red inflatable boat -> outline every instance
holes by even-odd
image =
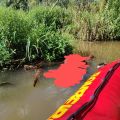
[[[48,118],[48,120],[120,120],[120,78],[120,60],[118,60],[106,65],[101,68],[86,81],[79,90],[64,103],[53,115]]]

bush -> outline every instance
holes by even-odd
[[[1,51],[0,56],[0,66],[3,66],[6,62],[10,62],[11,56],[11,55],[8,48],[7,48],[5,44],[0,42],[0,53]]]
[[[28,33],[30,32],[30,28],[29,23],[28,23],[24,12],[22,11],[17,11],[10,9],[5,9],[4,7],[4,10],[1,15],[0,21],[3,29],[2,28],[3,34],[1,37],[5,36],[4,37],[3,41],[5,41],[5,40],[9,43],[9,47],[13,50],[15,50],[16,54],[14,54],[13,58],[17,58],[16,59],[20,58],[25,57],[25,48],[26,46]]]
[[[94,14],[91,12],[85,11],[81,13],[80,18],[80,24],[81,28],[79,34],[82,38],[80,39],[92,41],[95,40],[102,40],[107,39],[108,35],[106,34],[108,34],[107,23],[105,19],[104,18],[104,14],[100,12],[94,13]]]
[[[59,7],[51,8],[53,7],[46,7],[48,6],[44,7],[45,6],[41,7],[43,6],[39,7],[38,7],[34,9],[29,12],[30,18],[31,19],[32,19],[34,24],[37,26],[40,24],[44,24],[46,28],[47,27],[52,27],[54,31],[60,29],[64,28],[65,27],[70,24],[71,24],[72,20],[72,16],[68,11],[63,9]]]
[[[46,61],[53,61],[63,59],[64,55],[66,55],[72,53],[72,46],[70,44],[70,40],[69,42],[70,37],[68,36],[67,38],[66,36],[61,34],[61,33],[53,31],[48,28],[46,28],[42,23],[37,29],[33,29],[30,34],[28,41],[27,50],[26,48],[27,52],[27,55],[29,59],[33,59],[38,58],[42,59]]]
[[[111,37],[111,39],[115,39],[120,40],[120,4],[119,0],[113,0],[115,1],[111,0],[108,0],[108,2],[106,6],[106,8],[104,12],[105,13],[105,17],[108,21],[109,32]]]
[[[72,20],[70,15],[66,12],[64,12],[62,8],[57,7],[53,8],[49,7],[44,8],[44,7],[37,8],[33,8],[30,12],[26,12],[22,11],[21,10],[17,11],[11,8],[7,8],[1,7],[0,10],[0,41],[1,47],[3,44],[1,43],[5,43],[3,48],[2,46],[1,48],[1,52],[5,54],[5,59],[21,59],[26,58],[30,61],[34,59],[40,59],[48,61],[52,61],[61,59],[63,56],[72,52],[72,48],[69,41],[68,37],[62,35],[62,31],[66,29],[64,28],[71,23],[69,22]],[[9,57],[6,57],[7,53]]]
[[[114,0],[116,1],[111,0],[105,1],[107,0],[102,0],[100,1],[92,2],[87,5],[84,9],[80,9],[80,11],[76,12],[76,10],[73,18],[74,23],[75,24],[71,25],[71,29],[69,28],[70,33],[71,33],[77,38],[83,40],[87,40],[91,41],[98,40],[114,40],[112,39],[120,40],[120,6],[119,0]]]
[[[31,10],[28,15],[29,15],[29,19],[33,22],[31,22],[32,29],[28,37],[28,40],[26,48],[26,55],[29,59],[35,59],[37,58],[42,59],[48,61],[53,61],[62,59],[65,54],[73,53],[72,52],[72,48],[69,42],[69,39],[64,36],[60,31],[61,31],[67,27],[70,23],[71,25],[72,17],[67,10],[65,12],[62,8],[58,7],[53,8],[48,6],[44,7],[41,6]]]

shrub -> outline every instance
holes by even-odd
[[[120,4],[119,0],[113,0],[115,1],[111,0],[108,0],[105,11],[104,10],[105,16],[105,17],[108,21],[109,32],[110,34],[111,39],[115,39],[120,40]]]
[[[0,20],[2,28],[2,31],[3,33],[1,37],[5,36],[3,37],[5,38],[1,40],[5,41],[5,40],[9,43],[9,47],[13,50],[15,50],[16,54],[14,54],[13,58],[17,58],[16,59],[20,58],[25,57],[25,48],[26,46],[28,33],[30,32],[30,27],[28,22],[27,21],[27,17],[26,17],[24,12],[22,11],[17,11],[10,9],[5,9],[5,7],[3,12],[2,12],[0,16],[1,16]]]
[[[6,44],[0,42],[0,66],[3,66],[6,62],[10,62],[11,56],[11,55],[8,48],[4,45]]]
[[[46,7],[48,6],[44,7],[45,6],[41,7],[43,6],[39,7],[38,7],[34,9],[29,12],[30,16],[30,19],[32,19],[34,24],[37,26],[40,24],[43,24],[47,27],[53,27],[53,30],[57,30],[63,28],[68,25],[71,24],[72,20],[72,16],[68,11],[63,9],[59,7],[51,8],[53,7]]]
[[[50,28],[46,28],[42,23],[39,27],[40,28],[34,29],[32,30],[29,37],[27,47],[27,55],[29,59],[39,58],[44,60],[47,61],[53,61],[63,59],[64,55],[72,53],[72,47],[69,40],[71,38],[66,36],[61,34],[61,33],[50,30]]]
[[[1,42],[5,43],[5,44],[1,51],[4,53],[5,49],[9,55],[8,55],[10,59],[19,59],[27,57],[26,58],[30,61],[34,59],[38,59],[38,58],[43,60],[50,61],[58,60],[62,59],[64,55],[71,53],[72,53],[72,47],[70,44],[69,39],[71,39],[68,34],[67,36],[62,34],[62,31],[66,32],[65,31],[65,27],[70,24],[71,20],[72,20],[71,15],[68,14],[68,12],[59,7],[52,8],[50,7],[45,7],[47,8],[40,6],[42,7],[33,8],[30,12],[26,12],[22,11],[21,10],[17,11],[11,8],[0,8],[0,32],[1,30],[0,37]]]

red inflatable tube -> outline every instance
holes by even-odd
[[[120,87],[120,60],[118,60],[108,64],[101,68],[86,81],[79,90],[64,103],[53,115],[48,118],[48,120],[120,120],[120,91],[119,93]]]

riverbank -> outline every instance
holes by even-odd
[[[1,38],[0,45],[0,52],[1,50],[0,59],[0,65],[3,66],[7,64],[13,63],[17,61],[22,62],[30,62],[38,60],[47,62],[60,61],[64,58],[64,55],[67,55],[72,53],[72,46],[71,42],[74,38],[70,34],[66,32],[62,32],[66,26],[70,24],[71,19],[71,15],[66,11],[63,11],[60,7],[56,7],[52,10],[51,7],[46,7],[42,6],[44,7],[38,7],[31,10],[27,13],[21,10],[19,11],[13,10],[12,8],[8,8],[2,7],[0,9],[0,40]]]
[[[15,68],[23,65],[27,63],[30,64],[34,64],[34,61],[54,62],[63,60],[65,55],[75,53],[79,53],[86,56],[92,54],[89,50],[86,50],[87,46],[88,46],[86,41],[90,41],[92,42],[99,41],[103,41],[120,40],[120,31],[119,33],[120,27],[119,25],[120,21],[119,11],[120,6],[118,1],[107,0],[100,0],[102,1],[84,2],[76,3],[75,1],[71,2],[69,1],[66,3],[58,4],[58,2],[54,2],[46,3],[42,2],[38,5],[33,6],[29,3],[31,6],[27,11],[21,8],[17,9],[13,6],[9,7],[4,5],[4,7],[0,6],[0,52],[0,68],[6,68],[6,66],[11,66]],[[83,41],[86,44],[82,45]],[[81,48],[78,49],[79,44]],[[76,44],[76,40],[78,44]],[[88,48],[91,49],[93,48]]]

